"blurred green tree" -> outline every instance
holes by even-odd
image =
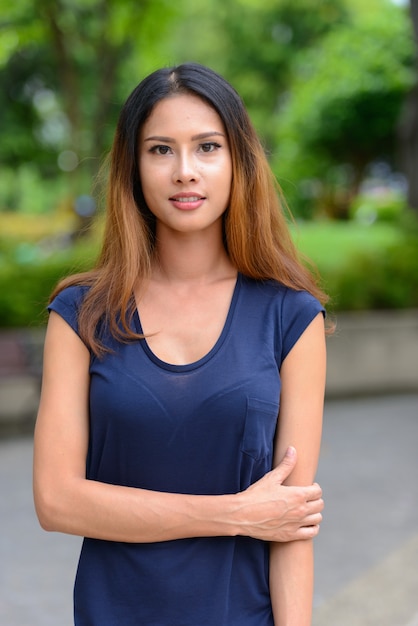
[[[275,110],[279,107],[291,81],[295,59],[302,51],[316,46],[326,34],[344,23],[348,15],[344,0],[263,0],[235,0],[228,2],[221,0],[212,0],[203,6],[191,0],[186,0],[184,18],[178,25],[173,46],[177,57],[182,60],[188,60],[190,56],[217,69],[229,79],[243,98],[255,124],[270,151],[277,140],[273,122]],[[187,39],[187,47],[182,43]]]
[[[380,157],[395,160],[394,136],[399,109],[413,78],[413,48],[410,23],[404,9],[387,0],[268,0],[214,0],[200,5],[193,0],[80,0],[23,0],[9,5],[0,20],[0,105],[4,113],[0,118],[0,160],[4,167],[15,168],[22,162],[35,161],[44,176],[56,177],[61,168],[70,179],[90,181],[108,147],[120,104],[141,76],[157,66],[195,59],[223,73],[242,95],[271,156],[272,164],[290,199],[292,209],[309,215],[317,197],[334,214],[344,215],[368,163]]]
[[[346,217],[350,203],[370,162],[381,159],[393,164],[397,157],[396,129],[402,103],[414,79],[411,25],[404,7],[395,5],[391,0],[302,0],[265,0],[262,4],[256,0],[215,0],[202,6],[190,0],[187,15],[179,27],[182,37],[177,37],[176,53],[182,60],[190,55],[211,65],[226,75],[244,98],[256,127],[262,135],[273,166],[295,213],[309,218],[320,204],[334,217]],[[180,43],[184,36],[188,41],[187,51]]]
[[[409,24],[403,11],[389,3],[384,10],[349,22],[323,38],[320,46],[300,56],[296,65],[288,99],[278,114],[276,169],[284,179],[299,182],[294,201],[311,208],[315,203],[334,217],[347,217],[349,208],[370,163],[379,159],[393,165],[397,157],[397,124],[404,99],[414,81],[413,48]]]
[[[155,50],[154,40],[162,36],[175,10],[168,0],[21,0],[9,4],[0,21],[0,106],[3,112],[0,118],[0,159],[2,166],[15,168],[24,162],[34,162],[44,176],[57,176],[60,171],[73,172],[74,178],[85,172],[87,181],[91,179],[110,143],[116,115],[128,89],[134,86],[151,61],[148,50]]]

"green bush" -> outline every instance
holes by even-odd
[[[45,322],[45,308],[49,294],[57,281],[65,272],[63,267],[58,265],[23,266],[18,264],[1,269],[0,274],[1,291],[0,296],[0,327],[14,327],[39,325]]]
[[[360,223],[371,224],[376,221],[395,222],[399,222],[405,211],[405,200],[403,194],[385,190],[385,193],[377,194],[366,193],[358,195],[350,207],[349,212],[349,217],[354,220]]]
[[[376,253],[361,252],[336,271],[329,268],[325,269],[321,272],[325,288],[331,297],[331,308],[337,311],[418,308],[418,236],[405,236],[404,240]]]
[[[3,244],[0,248],[0,327],[7,327],[38,326],[44,324],[47,318],[46,307],[49,295],[56,284],[61,278],[72,273],[85,270],[91,267],[95,250],[85,244],[40,257],[36,247],[22,244],[15,248],[11,249]]]
[[[418,308],[418,226],[415,218],[411,222],[401,227],[385,223],[366,226],[353,223],[324,222],[302,224],[295,234],[298,247],[314,261],[322,278],[324,287],[331,298],[330,311],[381,309]],[[33,244],[13,244],[0,241],[0,327],[28,327],[41,325],[46,322],[46,304],[51,290],[61,277],[90,268],[97,253],[98,242],[87,240],[78,243],[74,246],[47,252]]]

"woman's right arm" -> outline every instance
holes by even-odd
[[[44,529],[100,539],[128,542],[153,542],[190,537],[246,535],[269,541],[286,541],[312,538],[317,534],[323,505],[319,486],[297,487],[286,487],[281,484],[290,473],[296,462],[295,453],[286,457],[282,464],[244,492],[237,494],[214,496],[189,495],[164,493],[97,482],[86,478],[86,460],[89,436],[88,402],[89,388],[89,352],[81,340],[66,322],[56,312],[51,312],[45,341],[42,391],[34,438],[34,501],[39,521]]]

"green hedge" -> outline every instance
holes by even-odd
[[[331,297],[330,307],[333,311],[350,310],[418,308],[418,233],[412,228],[394,243],[365,250],[363,241],[362,248],[352,253],[346,262],[333,264],[317,261],[318,268],[323,280],[324,287]],[[32,258],[30,252],[15,254],[10,250],[0,249],[0,327],[17,327],[42,325],[46,319],[45,309],[49,293],[60,278],[71,273],[91,267],[96,250],[87,242],[65,251],[53,253],[46,257]]]
[[[0,327],[17,327],[39,325],[46,321],[45,309],[49,294],[59,278],[68,273],[68,268],[61,264],[54,263],[33,266],[19,265],[10,265],[0,270]]]
[[[322,272],[324,286],[331,297],[331,308],[336,311],[397,309],[418,308],[418,237],[410,236],[400,242],[382,250],[378,253],[360,253],[351,259],[348,263],[334,271],[328,268]]]
[[[37,256],[35,247],[28,246],[11,249],[0,245],[0,328],[30,326],[38,326],[44,324],[47,318],[46,307],[50,293],[59,280],[64,276],[77,272],[87,270],[93,263],[94,252],[90,244],[84,244],[43,256]]]

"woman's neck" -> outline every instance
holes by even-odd
[[[226,251],[221,237],[204,236],[204,233],[180,234],[168,237],[163,236],[157,239],[152,275],[155,280],[171,283],[200,283],[211,282],[235,275],[236,271]]]

